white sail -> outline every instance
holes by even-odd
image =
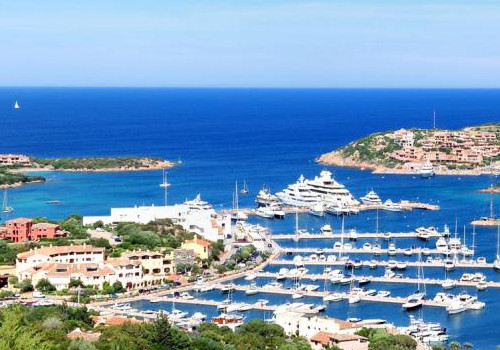
[[[20,107],[16,99],[14,106],[14,109],[19,109]]]

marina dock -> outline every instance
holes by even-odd
[[[395,203],[401,205],[403,211],[424,210],[428,210],[435,211],[440,209],[440,206],[436,204],[417,202],[405,200],[400,200],[402,201]],[[382,204],[358,204],[360,205],[353,206],[352,209],[356,209],[360,211],[381,210],[389,210]],[[306,213],[310,211],[310,208],[306,207],[282,206],[282,210],[283,210],[285,214]],[[249,216],[252,215],[256,215],[255,209],[249,208],[240,208],[237,210]],[[221,211],[220,210],[221,214],[236,214],[236,209],[226,209]]]
[[[340,253],[345,254],[378,254],[382,255],[387,253],[388,255],[389,249],[378,249],[376,253],[374,249],[352,248],[348,249],[342,248],[308,248],[306,247],[302,248],[280,247],[281,253],[298,254],[304,253],[317,254],[336,254]],[[416,255],[421,254],[425,248],[420,247],[404,248],[396,248],[394,251],[396,255],[403,255],[405,251],[411,252],[412,255]],[[427,249],[425,254],[444,255],[443,251],[435,249]],[[471,255],[473,252],[471,249]]]
[[[302,232],[298,234],[272,234],[270,239],[277,240],[290,240],[313,239],[349,239],[353,236],[347,232],[343,234],[339,233],[316,233]],[[360,239],[372,238],[379,239],[387,239],[410,238],[419,238],[417,232],[388,232],[382,233],[368,232],[364,233],[356,232],[355,238]],[[438,238],[442,236],[440,233],[429,233],[429,238]]]
[[[422,279],[406,277],[402,278],[391,278],[380,276],[381,277],[366,275],[355,276],[355,279],[360,279],[358,278],[364,277],[368,278],[371,282],[388,283],[422,284],[437,285],[442,285],[445,280],[439,279],[430,279],[420,278]],[[314,280],[329,280],[331,276],[327,274],[298,274],[296,275],[291,275],[286,277],[291,279],[296,278]],[[469,287],[474,287],[478,284],[475,282],[468,282],[457,280],[455,280],[456,286]],[[278,274],[276,273],[263,272],[257,274],[258,277],[263,278],[276,278]],[[486,283],[488,283],[488,287],[495,288],[500,288],[500,282],[495,282],[491,281]]]
[[[404,304],[408,299],[404,297],[395,297],[367,296],[365,295],[360,297],[362,301],[378,302],[383,303]],[[256,288],[262,293],[268,293],[286,295],[291,295],[296,293],[296,291],[292,289],[276,288]],[[305,296],[322,298],[330,293],[327,292],[319,291],[301,291],[300,293]],[[422,304],[426,306],[439,307],[445,307],[448,305],[445,303],[438,302],[431,300],[425,300]],[[241,291],[245,291],[249,286],[242,286],[236,285],[235,290]],[[349,293],[342,293],[345,300],[349,298]]]
[[[300,261],[301,265],[306,266],[335,266],[342,267],[346,265],[346,261]],[[407,261],[403,262],[409,267],[440,268],[444,268],[444,262],[429,262]],[[486,269],[495,267],[493,263],[479,263],[475,262],[473,263],[456,261],[455,266],[457,268],[486,268]],[[269,265],[295,265],[295,262],[292,260],[274,260],[269,263]],[[384,268],[388,266],[388,261],[384,261],[380,260],[382,261],[377,261],[377,268]],[[371,261],[365,260],[361,262],[366,266]]]

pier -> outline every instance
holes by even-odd
[[[298,234],[272,234],[270,239],[277,240],[290,240],[313,239],[351,239],[354,235],[347,232],[343,234],[339,233],[316,233],[302,232]],[[389,232],[382,233],[368,232],[364,233],[356,232],[354,236],[358,239],[374,238],[377,239],[387,239],[410,238],[419,238],[418,233],[414,232],[395,232],[397,233]],[[443,236],[439,233],[429,233],[429,238],[438,238]]]
[[[436,204],[425,203],[406,200],[401,200],[400,202],[394,203],[401,205],[403,211],[424,210],[428,210],[435,211],[440,209],[440,206]],[[353,206],[351,209],[362,211],[379,210],[384,210],[391,211],[386,208],[384,204],[360,204],[356,206]],[[285,214],[306,213],[310,211],[310,208],[306,207],[301,207],[287,206],[283,205],[282,208]],[[255,209],[250,208],[241,208],[237,210],[247,215],[256,215]],[[220,211],[223,214],[235,214],[237,209],[227,209]]]
[[[369,278],[370,282],[389,283],[421,284],[438,285],[442,285],[444,281],[440,279],[412,278],[408,277],[400,278],[395,277],[391,278],[380,276],[381,277],[366,275],[354,276],[354,279],[357,280],[363,277]],[[296,278],[312,280],[329,280],[331,276],[327,274],[298,274],[287,276],[287,278],[291,279]],[[474,282],[455,280],[457,287],[475,287],[478,282]],[[263,272],[257,274],[257,277],[262,278],[275,278],[279,275],[276,273]],[[495,288],[500,288],[500,282],[487,281],[488,287]],[[264,290],[268,290],[265,287]]]
[[[187,299],[180,297],[177,298],[173,297],[162,297],[156,299],[155,302],[163,302],[180,303],[198,305],[203,305],[207,306],[220,307],[224,304],[220,301],[211,300],[207,299]],[[276,310],[277,306],[273,305],[263,305],[256,303],[254,304],[248,304],[252,307],[250,308],[256,310],[268,311],[272,311]]]
[[[407,301],[407,297],[392,297],[370,296],[364,295],[360,297],[361,301],[378,302],[382,303],[403,304]],[[292,289],[278,288],[256,288],[262,293],[268,293],[286,295],[291,295],[297,293],[297,291]],[[318,291],[300,291],[300,294],[310,297],[315,297],[322,298],[328,295],[330,292]],[[433,300],[425,300],[422,304],[426,306],[439,307],[445,307],[448,305],[445,303],[437,302]],[[234,289],[240,291],[245,291],[249,286],[242,286],[236,285]],[[349,299],[349,294],[347,293],[342,293],[344,299]]]
[[[375,251],[374,249],[352,248],[347,249],[345,248],[308,248],[306,247],[302,248],[280,247],[281,253],[299,254],[303,253],[326,254],[336,254],[340,253],[345,254],[371,254],[380,255],[389,253],[389,249],[384,249],[380,248]],[[395,255],[403,255],[406,251],[411,253],[411,255],[416,254],[416,255],[421,254],[425,248],[419,247],[413,247],[411,248],[397,248],[393,251]],[[435,249],[427,249],[425,254],[444,255],[455,255],[452,253],[445,254],[443,251]],[[475,254],[471,249],[470,254]]]
[[[300,264],[304,266],[337,266],[341,267],[345,266],[347,261],[335,260],[337,261],[301,261]],[[474,263],[455,261],[455,268],[486,268],[486,269],[495,267],[493,263]],[[402,261],[409,267],[427,267],[444,268],[444,262],[434,262]],[[268,263],[270,265],[297,265],[293,260],[282,260],[274,260]],[[377,261],[377,268],[382,267],[388,267],[388,261],[381,261]],[[370,260],[363,260],[362,263],[366,268]]]

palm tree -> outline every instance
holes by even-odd
[[[450,349],[453,350],[459,350],[460,348],[460,343],[456,342],[452,342],[451,344],[450,342]]]
[[[473,348],[473,344],[468,342],[467,342],[463,344],[463,348],[465,349],[469,349]]]

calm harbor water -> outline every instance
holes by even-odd
[[[324,168],[313,161],[315,157],[371,132],[404,127],[431,127],[432,111],[437,110],[438,127],[455,128],[500,120],[500,90],[246,90],[212,89],[143,89],[1,88],[0,93],[0,153],[23,153],[40,157],[138,155],[159,156],[174,160],[182,159],[183,164],[169,170],[169,203],[180,202],[199,193],[218,208],[231,206],[235,181],[247,180],[251,194],[240,198],[240,206],[252,206],[256,192],[264,183],[276,192],[295,180],[302,174],[311,178]],[[45,216],[57,219],[70,214],[101,215],[109,213],[109,207],[163,203],[160,171],[122,173],[45,173],[48,183],[29,185],[9,191],[10,204],[16,209],[12,216]],[[343,183],[359,198],[372,188],[384,199],[407,199],[440,204],[441,210],[436,212],[416,211],[409,213],[380,213],[380,231],[405,231],[424,225],[442,226],[446,223],[453,229],[457,219],[460,234],[471,219],[489,214],[489,196],[474,191],[490,184],[489,176],[467,177],[441,176],[428,180],[408,176],[378,175],[351,168],[330,168],[338,180]],[[472,342],[476,348],[491,349],[500,343],[500,338],[490,325],[500,322],[499,308],[500,291],[492,289],[479,293],[479,299],[488,303],[485,310],[468,312],[450,317],[443,309],[423,308],[425,320],[442,322],[448,328],[452,340]],[[352,305],[342,302],[329,305],[327,314],[336,317],[378,318],[382,314],[397,325],[407,325],[409,316],[397,305],[366,303]],[[476,256],[486,256],[491,262],[496,252],[496,229],[478,228],[476,232]],[[300,214],[300,227],[315,232],[328,221],[336,231],[340,229],[340,219],[330,216],[324,219]],[[346,229],[375,230],[375,212],[366,212],[346,219]],[[290,233],[293,229],[294,217],[278,221],[252,218],[251,221],[267,226],[275,233]],[[372,283],[369,288],[389,290],[395,295],[408,295],[416,286],[379,284]],[[301,247],[332,247],[332,240],[299,241]],[[275,305],[289,299],[285,295],[259,295],[250,298],[265,298]],[[427,277],[445,278],[442,269],[424,269]],[[397,247],[408,247],[417,243],[409,238],[395,241]],[[500,281],[500,274],[481,268],[490,280]],[[172,306],[140,302],[139,307],[149,309]],[[200,296],[204,298],[225,299],[216,291]],[[271,316],[256,311],[247,314],[247,318]],[[436,286],[427,286],[431,297],[441,289]],[[456,278],[468,270],[457,269],[450,274]],[[472,241],[472,228],[467,226],[467,243]],[[355,273],[382,274],[381,270],[361,271]],[[47,200],[60,200],[60,205],[45,205]],[[193,306],[176,304],[179,309],[194,310]],[[16,99],[22,108],[14,112],[12,105]],[[296,246],[294,241],[281,241],[282,246]],[[310,266],[310,272],[319,272],[324,268]],[[404,275],[416,275],[415,269],[409,268]],[[242,293],[235,293],[235,300],[246,299]],[[216,312],[214,308],[206,307],[206,314]],[[270,266],[269,271],[276,271],[279,266]],[[319,299],[311,298],[311,302],[320,303]]]

